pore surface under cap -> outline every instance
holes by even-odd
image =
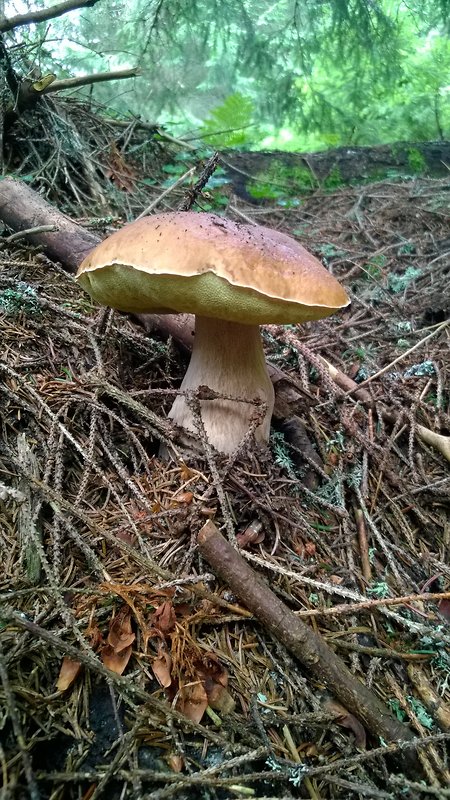
[[[81,285],[98,301],[124,311],[143,312],[187,312],[250,324],[298,322],[323,317],[348,304],[348,298],[344,290],[315,257],[289,236],[267,228],[239,224],[212,214],[189,212],[174,212],[145,218],[122,228],[99,245],[80,266],[77,277]]]

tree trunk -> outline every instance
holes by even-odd
[[[377,180],[400,176],[414,176],[423,175],[448,177],[448,165],[450,161],[450,141],[445,141],[413,143],[403,142],[371,147],[347,146],[316,153],[296,153],[275,151],[242,153],[231,151],[223,153],[224,165],[236,194],[254,203],[264,184],[269,184],[290,196],[317,188],[333,188],[351,181]]]

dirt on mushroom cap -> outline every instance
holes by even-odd
[[[148,217],[125,226],[101,243],[83,262],[76,276],[80,283],[97,301],[125,311],[144,312],[189,312],[252,324],[300,322],[324,317],[349,304],[345,290],[320,262],[294,239],[280,232],[260,226],[253,226],[236,223],[213,214],[189,212],[175,212]]]

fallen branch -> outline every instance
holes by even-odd
[[[0,218],[8,227],[17,232],[24,232],[29,229],[27,236],[29,242],[42,247],[44,251],[52,260],[60,262],[69,272],[74,273],[83,259],[101,240],[98,236],[85,230],[61,212],[50,205],[36,192],[22,182],[11,178],[6,178],[0,181]],[[52,230],[36,230],[50,225]]]
[[[352,393],[352,395],[369,407],[374,407],[374,400],[368,391],[363,388],[363,384],[358,384],[322,357],[318,356],[321,362],[326,368],[336,384],[348,394]],[[439,451],[450,462],[450,437],[435,432],[419,424],[415,424],[414,430],[417,436],[432,447]],[[384,419],[391,423],[396,421],[396,416],[382,407],[381,412]],[[448,323],[443,323],[434,333],[443,328]],[[426,340],[422,339],[420,343]]]
[[[388,742],[402,740],[411,741],[414,735],[408,728],[394,718],[381,700],[352,674],[344,662],[328,646],[323,639],[306,625],[280,600],[247,563],[237,550],[224,538],[212,521],[208,521],[200,530],[197,541],[201,553],[216,573],[279,641],[309,670],[314,680],[324,683],[337,699],[362,722],[371,734],[381,737]]]
[[[101,241],[100,237],[86,230],[56,209],[26,184],[18,180],[7,177],[0,182],[0,218],[10,229],[24,234],[28,230],[27,237],[32,244],[42,247],[45,253],[54,261],[59,261],[68,272],[75,273],[82,260]],[[191,351],[194,333],[194,316],[187,314],[157,314],[151,315],[137,314],[132,316],[149,332],[157,332],[165,338],[171,337],[185,350]],[[292,415],[291,407],[298,403],[305,391],[295,380],[276,367],[268,365],[270,376],[276,387],[276,402],[274,412],[275,418],[284,419]]]
[[[39,93],[45,95],[59,91],[78,88],[79,87],[107,81],[121,80],[139,76],[142,72],[138,66],[130,69],[111,71],[107,72],[69,78],[67,79],[55,80]]]

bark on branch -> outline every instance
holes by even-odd
[[[395,719],[383,702],[351,673],[342,659],[334,653],[322,638],[306,625],[282,602],[222,535],[212,521],[208,521],[199,532],[197,540],[200,551],[215,572],[278,640],[307,668],[314,679],[324,684],[344,706],[360,720],[370,733],[381,737],[386,741],[411,741],[414,737],[410,729]]]
[[[69,272],[74,273],[83,259],[101,240],[98,236],[87,231],[49,204],[36,192],[20,181],[8,177],[0,181],[0,218],[11,229],[18,232],[31,229],[28,239],[31,243],[42,247],[44,251],[52,260],[60,262]],[[49,226],[53,229],[39,232],[34,231]]]
[[[55,80],[46,87],[43,91],[39,92],[42,96],[59,91],[76,88],[96,83],[117,80],[121,80],[135,77],[141,74],[139,67],[135,67],[129,69],[105,72],[59,80]]]
[[[35,23],[45,22],[45,21],[59,17],[75,9],[94,6],[100,0],[65,0],[67,1],[55,5],[45,9],[36,10],[14,16],[0,21],[0,32],[7,32],[19,27]]]

